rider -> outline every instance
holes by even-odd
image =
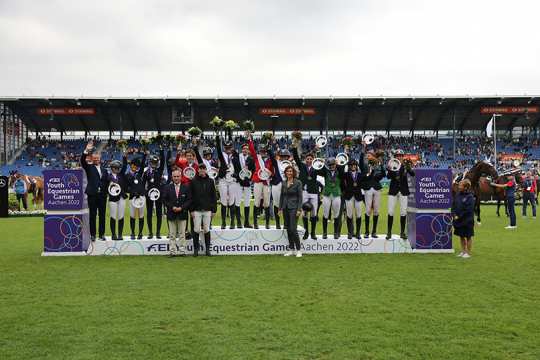
[[[156,209],[157,224],[156,229],[156,239],[162,239],[160,234],[163,214],[163,205],[161,197],[154,201],[150,200],[148,194],[153,189],[161,190],[163,183],[163,175],[165,163],[165,157],[164,150],[160,148],[160,153],[159,157],[156,155],[151,155],[149,161],[149,166],[144,173],[143,180],[145,184],[146,192],[147,216],[147,223],[149,231],[148,238],[149,239],[153,238],[153,226],[152,221],[154,204]]]
[[[144,169],[143,165],[146,159],[146,152],[141,159],[135,159],[131,161],[130,170],[126,177],[129,190],[130,218],[131,240],[135,239],[135,221],[137,217],[139,219],[138,228],[138,234],[137,239],[141,240],[144,223],[145,192],[145,188],[143,176],[144,174]],[[138,208],[134,206],[135,199],[142,197],[143,201],[142,207]]]
[[[402,166],[400,166],[399,170],[395,171],[388,169],[387,177],[390,179],[390,183],[388,195],[388,226],[386,239],[391,239],[392,235],[393,216],[396,202],[399,202],[400,210],[400,237],[403,239],[408,239],[405,231],[407,210],[408,197],[410,193],[408,183],[408,176],[414,177],[415,173],[412,169],[411,163],[409,159],[403,160],[404,153],[403,150],[399,149],[395,151],[395,157],[401,162]]]
[[[125,200],[127,196],[127,184],[125,172],[127,168],[127,161],[126,154],[124,153],[122,162],[115,160],[111,161],[110,165],[111,171],[108,175],[109,189],[112,183],[117,183],[120,187],[120,192],[118,195],[114,195],[109,192],[109,205],[110,225],[112,240],[123,240],[122,231],[123,233],[125,206]],[[116,230],[117,220],[118,222],[118,233]]]

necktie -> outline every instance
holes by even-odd
[[[178,197],[179,193],[179,187],[180,186],[176,185],[175,186],[176,197]]]

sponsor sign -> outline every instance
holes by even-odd
[[[317,111],[313,108],[259,108],[259,114],[262,115],[315,115]]]
[[[536,113],[540,112],[540,106],[484,106],[480,108],[481,114],[489,115],[498,114],[517,114],[532,113]]]
[[[37,108],[37,115],[77,115],[75,116],[84,115],[95,115],[96,111],[95,108],[68,107],[64,107],[60,108]]]

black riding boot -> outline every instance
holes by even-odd
[[[316,240],[317,240],[316,231],[316,227],[318,218],[316,217],[311,217],[311,239]],[[307,232],[307,229],[306,230]]]
[[[258,223],[259,207],[254,206],[253,219],[253,227],[254,229],[258,229]]]
[[[192,235],[193,243],[193,256],[196,257],[198,256],[199,248],[199,233],[195,233],[195,231]]]
[[[327,219],[323,217],[323,233],[322,237],[323,239],[327,239],[327,231],[328,223],[328,219]]]
[[[124,218],[118,220],[118,235],[117,240],[123,240],[123,232],[124,222]]]
[[[208,232],[204,234],[205,246],[205,252],[206,256],[211,256],[211,252],[210,250],[211,246],[210,239],[210,232]]]
[[[372,238],[377,238],[377,231],[378,215],[374,215],[373,218],[373,224],[372,235],[371,233]]]
[[[235,216],[236,216],[237,227],[240,228],[242,228],[242,222],[240,208],[239,206],[233,206]]]
[[[340,216],[334,219],[334,239],[338,239],[340,238],[341,228],[341,218]]]
[[[386,239],[388,240],[391,239],[392,235],[393,217],[392,215],[388,215],[388,223]]]
[[[230,229],[235,229],[236,225],[235,227],[235,209],[234,205],[230,205],[232,206],[229,206],[230,225]]]
[[[252,226],[249,222],[250,211],[250,207],[249,206],[245,206],[244,209],[244,228],[252,228]]]
[[[133,241],[136,237],[135,236],[135,218],[131,217],[130,218],[130,228],[131,232],[130,237]]]
[[[400,216],[400,222],[401,230],[400,237],[405,240],[407,240],[406,225],[406,216]]]
[[[159,214],[156,210],[157,218],[156,236],[157,239],[161,239],[161,235],[160,233],[162,224],[162,220],[163,214]]]
[[[189,216],[189,220],[187,224],[186,222],[186,240],[192,239],[193,233],[194,232],[193,229],[194,227],[193,222],[193,218],[190,213]]]
[[[116,220],[114,218],[110,217],[110,222],[111,238],[113,240],[117,240],[116,233]]]
[[[306,217],[304,217],[302,218],[303,222],[303,226],[305,230],[303,237],[303,240],[306,240],[308,238],[309,234],[309,230],[308,226],[309,226],[308,222],[308,218]]]
[[[354,230],[353,227],[353,219],[347,217],[347,223],[348,239],[352,239],[353,237]]]
[[[143,237],[142,234],[144,226],[144,218],[140,218],[139,220],[138,227],[138,237],[137,237],[140,241]]]
[[[370,237],[369,230],[370,223],[370,219],[369,215],[365,215],[365,232],[364,236],[365,238],[369,238]]]
[[[270,208],[268,207],[266,208],[264,208],[265,216],[265,227],[266,229],[270,229]]]
[[[221,229],[225,229],[226,227],[227,208],[226,206],[222,204],[221,207]]]
[[[153,238],[153,217],[151,213],[149,212],[147,212],[147,223],[149,231],[149,233],[147,237],[147,239],[149,239]]]
[[[361,217],[357,217],[356,220],[356,231],[355,236],[357,239],[361,239],[361,231],[362,219]]]
[[[281,229],[280,222],[280,218],[278,214],[279,210],[280,209],[276,206],[274,206],[274,214],[276,226],[276,229]]]

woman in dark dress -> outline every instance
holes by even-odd
[[[458,188],[458,192],[454,198],[452,209],[454,234],[460,237],[462,250],[458,257],[467,258],[471,257],[472,239],[474,235],[474,212],[475,198],[471,191],[471,182],[467,179],[460,181]]]

